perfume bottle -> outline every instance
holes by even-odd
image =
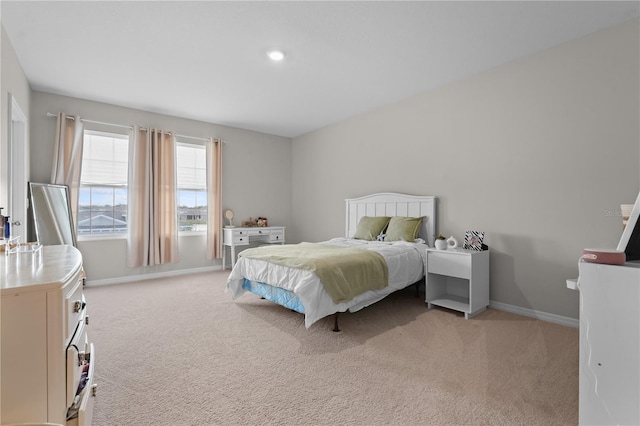
[[[4,219],[4,238],[8,240],[11,236],[11,227],[10,218],[9,216],[5,216]]]

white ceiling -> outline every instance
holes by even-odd
[[[0,17],[33,90],[43,91],[284,136],[293,137],[416,94],[455,81],[567,41],[639,16],[640,1],[539,2],[427,1],[349,2],[327,1],[270,2],[158,1],[13,2],[1,1]],[[274,47],[285,49],[288,56],[283,63],[271,63],[264,53]]]

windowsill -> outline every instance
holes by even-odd
[[[188,237],[201,236],[206,237],[206,231],[181,231],[179,232],[178,233],[178,237]]]
[[[126,240],[127,238],[127,234],[117,234],[113,235],[86,235],[78,236],[77,239],[78,242],[90,241],[109,240]]]
[[[92,241],[109,240],[127,240],[127,234],[117,234],[115,235],[88,235],[78,236],[77,239],[78,242]],[[196,236],[206,237],[206,231],[178,231],[178,237],[198,237]]]

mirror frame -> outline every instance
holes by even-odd
[[[639,193],[631,212],[627,223],[624,229],[617,247],[618,252],[624,250],[627,262],[640,260],[640,193]]]
[[[73,221],[72,212],[69,193],[69,189],[67,185],[50,184],[29,182],[29,191],[30,209],[32,213],[33,222],[37,241],[43,245],[55,245],[70,244],[76,247],[77,243]],[[66,212],[58,212],[58,215],[52,215],[49,205],[43,213],[43,208],[34,196],[34,190],[43,189],[43,190],[48,188],[61,193],[65,197]],[[50,238],[49,240],[43,242],[44,235],[49,235],[53,232],[45,232],[45,225],[42,216],[45,212],[49,213],[47,216],[56,222],[56,226],[70,231],[71,239],[71,243],[61,238],[56,240]],[[61,222],[56,219],[65,215],[67,219]]]

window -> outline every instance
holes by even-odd
[[[128,136],[87,130],[84,134],[82,166],[77,223],[77,232],[78,236],[87,235],[109,235],[127,233],[127,214],[128,152],[129,140]]]
[[[207,231],[207,204],[206,161],[206,149],[204,146],[195,144],[178,142],[176,147],[177,167],[177,179],[178,229],[181,231]]]

